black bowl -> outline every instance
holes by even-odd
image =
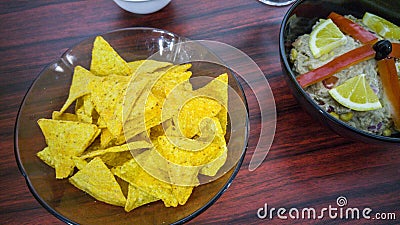
[[[400,18],[398,13],[400,12],[400,1],[370,0],[351,0],[347,1],[341,0],[300,0],[293,4],[284,17],[281,25],[279,41],[281,64],[283,70],[286,74],[285,79],[295,97],[303,108],[314,118],[340,135],[349,138],[369,143],[378,144],[400,145],[400,138],[399,134],[394,135],[387,137],[373,134],[355,128],[335,118],[317,105],[313,100],[298,83],[296,79],[296,73],[292,70],[293,66],[289,59],[289,56],[292,44],[298,36],[311,32],[311,28],[319,18],[325,18],[333,11],[342,15],[346,15],[350,14],[361,19],[365,12],[369,12],[382,17],[396,24],[400,24]]]

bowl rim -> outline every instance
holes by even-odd
[[[279,35],[279,50],[281,61],[289,74],[284,76],[288,76],[290,80],[294,85],[296,89],[306,100],[309,103],[316,109],[317,109],[320,114],[331,122],[339,126],[347,129],[355,133],[360,135],[364,138],[371,138],[378,141],[383,141],[389,143],[400,143],[400,138],[394,137],[388,137],[380,135],[373,134],[365,131],[363,131],[351,126],[344,122],[335,118],[316,104],[314,100],[311,99],[307,93],[299,84],[296,79],[296,76],[292,69],[291,65],[288,60],[285,50],[285,42],[284,38],[286,26],[292,14],[297,8],[300,4],[309,0],[298,0],[293,4],[285,14],[280,26]]]
[[[45,200],[40,197],[32,183],[27,173],[21,160],[18,144],[18,128],[20,125],[20,121],[21,111],[29,94],[32,90],[34,86],[43,73],[53,65],[64,58],[74,47],[79,45],[88,40],[93,39],[97,36],[126,31],[149,31],[162,33],[177,38],[179,42],[183,40],[189,40],[188,38],[181,36],[169,31],[157,28],[149,27],[131,27],[127,28],[116,29],[88,36],[74,44],[62,53],[60,57],[48,64],[44,66],[32,82],[25,94],[20,104],[14,125],[14,154],[18,168],[24,178],[29,190],[35,199],[50,213],[61,221],[70,224],[80,224],[66,217],[51,207]],[[240,169],[246,155],[249,137],[250,125],[248,103],[244,90],[237,76],[233,72],[232,74],[243,96],[244,104],[246,108],[246,112],[244,145],[239,158],[235,166],[230,169],[229,171],[233,170],[232,173],[220,190],[205,204],[190,214],[183,218],[171,224],[181,224],[191,220],[202,213],[217,201],[220,197],[230,186]]]

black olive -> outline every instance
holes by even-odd
[[[373,48],[376,52],[375,58],[376,60],[380,60],[386,58],[392,51],[392,45],[390,41],[386,40],[381,40],[374,44]]]

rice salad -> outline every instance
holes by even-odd
[[[333,75],[337,81],[333,84],[327,83],[323,81],[304,88],[305,90],[314,101],[317,104],[323,109],[335,117],[352,126],[360,130],[379,135],[389,136],[394,133],[398,132],[394,127],[393,121],[391,115],[389,104],[385,97],[382,84],[377,67],[377,60],[373,58],[368,60],[358,63],[346,69],[341,70]],[[332,98],[328,91],[334,87],[340,85],[347,80],[361,74],[365,74],[366,78],[372,89],[379,99],[382,105],[382,108],[369,111],[356,111],[342,105]],[[292,44],[292,48],[290,54],[290,59],[293,64],[293,70],[300,75],[308,72],[324,65],[333,59],[351,50],[364,45],[349,35],[345,35],[347,40],[345,44],[334,49],[318,58],[314,58],[309,45],[310,34],[304,34],[296,39]],[[354,16],[348,15],[345,17],[358,24],[367,30],[372,31],[362,23],[360,19],[356,19]],[[400,61],[396,60],[397,73],[400,79]],[[393,43],[400,43],[400,40],[387,39]],[[320,20],[313,26],[313,30],[317,26]],[[383,37],[376,35],[380,41]]]

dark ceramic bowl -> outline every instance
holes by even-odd
[[[350,0],[346,1],[342,0],[300,0],[293,4],[284,17],[280,30],[279,44],[282,69],[286,74],[285,78],[292,92],[302,107],[314,118],[344,137],[370,143],[395,145],[400,146],[400,138],[399,134],[393,135],[388,137],[376,135],[357,129],[335,118],[321,108],[313,101],[299,84],[296,79],[296,72],[292,71],[293,66],[289,59],[289,56],[292,44],[298,36],[311,32],[311,28],[319,18],[326,18],[332,10],[342,15],[346,15],[350,14],[361,19],[365,12],[370,12],[391,21],[396,24],[400,24],[400,19],[399,15],[400,9],[400,1],[370,0]]]
[[[17,162],[30,190],[35,198],[51,213],[61,220],[69,224],[167,224],[182,223],[191,219],[198,215],[214,203],[229,186],[238,172],[244,157],[248,138],[248,122],[247,110],[233,109],[229,114],[231,122],[228,126],[229,136],[233,148],[228,147],[228,155],[227,162],[220,171],[225,171],[220,177],[212,182],[196,187],[185,205],[176,207],[165,207],[161,201],[151,203],[126,213],[123,208],[114,206],[97,201],[69,183],[68,179],[56,180],[54,169],[48,166],[37,157],[36,153],[46,146],[44,138],[37,124],[38,118],[51,118],[52,111],[60,109],[67,96],[72,77],[74,66],[79,65],[89,68],[94,37],[90,37],[65,52],[61,58],[47,66],[39,75],[30,88],[23,101],[18,114],[15,129],[15,153]],[[214,57],[207,49],[203,48],[185,50],[179,45],[185,38],[163,30],[148,28],[129,28],[101,34],[119,53],[125,60],[130,61],[147,58],[151,55],[155,59],[159,58],[173,62],[182,58],[189,58],[195,54],[202,54],[208,59]],[[192,71],[194,75],[211,77],[226,72],[226,68],[198,63],[193,63]],[[247,106],[244,93],[238,81],[233,73],[229,73],[229,86],[233,88],[242,101]],[[240,128],[232,126],[232,121],[240,125]],[[238,105],[229,98],[229,104]],[[224,168],[228,164],[233,166]]]

